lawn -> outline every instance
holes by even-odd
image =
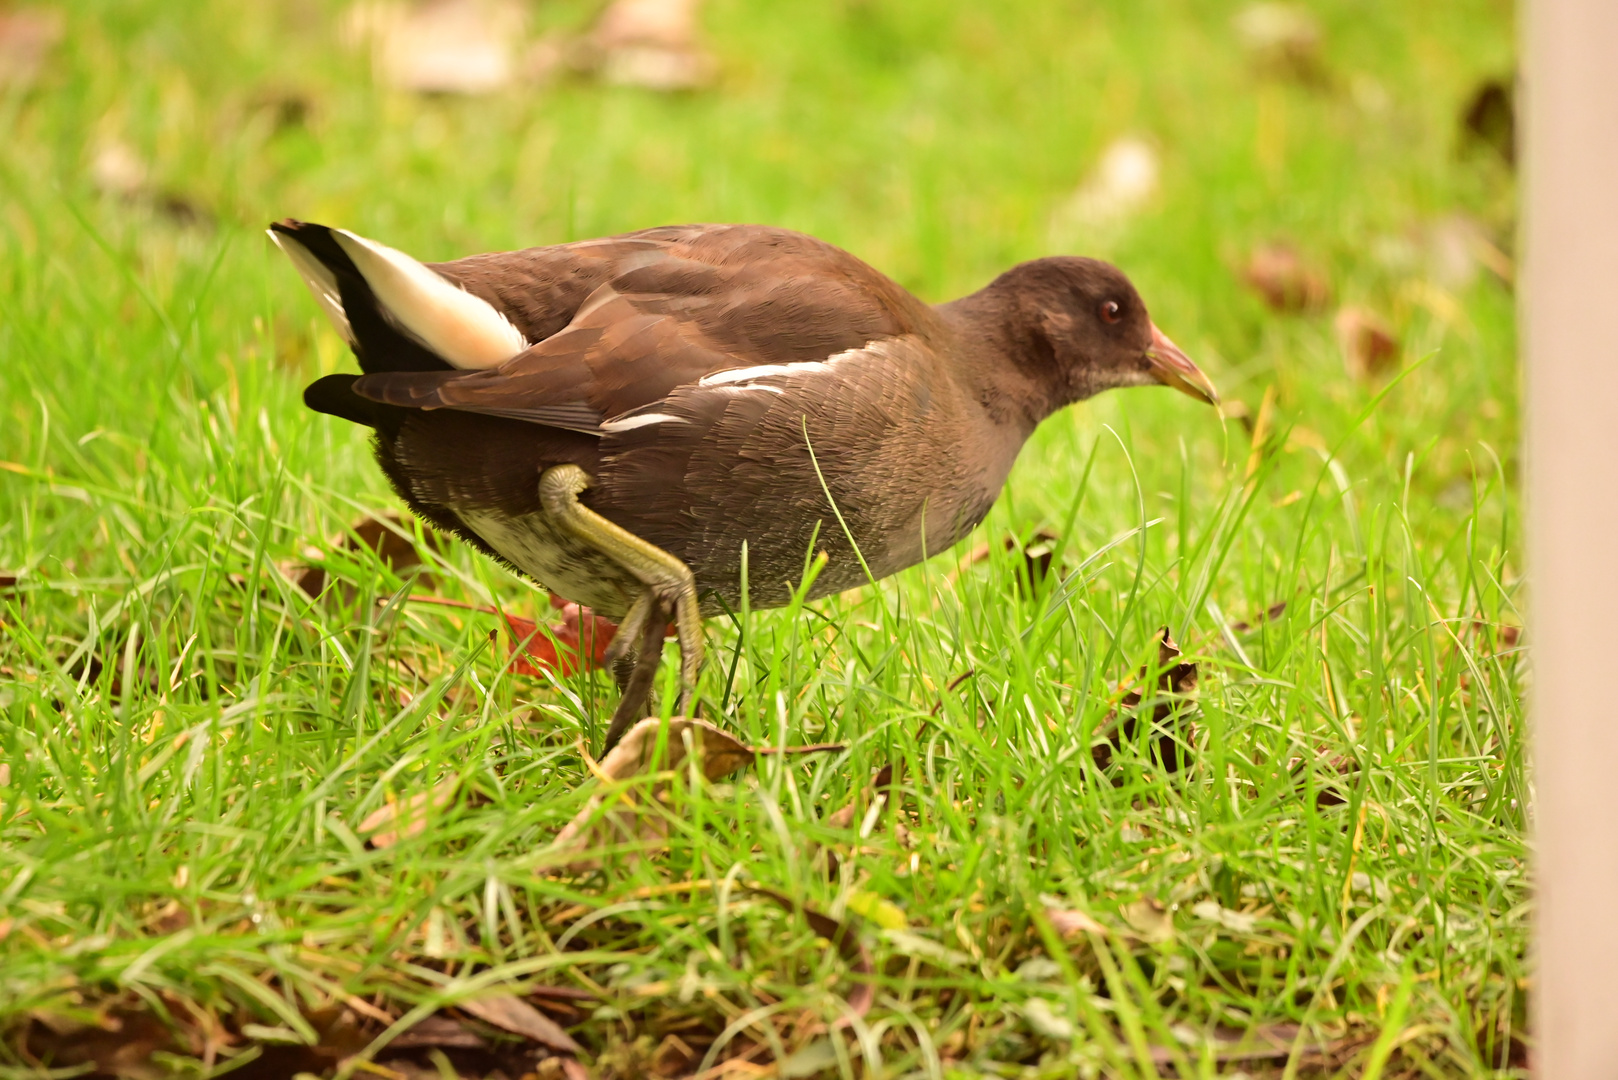
[[[1509,282],[1516,181],[1501,157],[1462,139],[1460,117],[1478,82],[1512,72],[1514,11],[1504,0],[1316,0],[1317,51],[1267,66],[1241,43],[1234,4],[1177,0],[826,0],[705,6],[712,85],[673,95],[570,76],[473,97],[423,96],[379,86],[334,4],[76,0],[34,81],[0,82],[0,1034],[0,1076],[155,1075],[662,1076],[1523,1076],[1528,906],[1514,301]],[[553,621],[546,597],[458,543],[402,526],[424,565],[384,560],[344,530],[397,507],[358,428],[301,407],[303,384],[354,363],[262,228],[283,215],[342,225],[427,259],[578,239],[677,221],[757,221],[804,230],[845,247],[931,301],[961,296],[1017,261],[1063,250],[1113,259],[1228,401],[1222,413],[1165,390],[1118,391],[1057,414],[1031,440],[989,520],[954,553],[837,599],[710,620],[703,715],[754,747],[838,743],[822,754],[773,755],[710,783],[688,763],[630,784],[604,780],[593,757],[616,695],[604,674],[523,675],[500,612]],[[1111,215],[1072,202],[1110,144],[1132,135],[1158,162],[1157,190]],[[1281,242],[1318,270],[1329,304],[1277,312],[1243,278],[1252,252]],[[1399,343],[1380,375],[1350,374],[1333,325],[1343,305],[1376,313]],[[638,822],[581,858],[552,840],[589,805]],[[530,33],[587,25],[593,4],[535,4]],[[365,826],[387,808],[424,826],[391,838]],[[324,567],[320,596],[301,590],[291,563]],[[1160,660],[1164,626],[1184,654]]]

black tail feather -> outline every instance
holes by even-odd
[[[306,406],[312,410],[373,428],[385,435],[391,436],[396,432],[400,417],[398,407],[363,398],[353,390],[353,385],[361,376],[350,374],[332,374],[318,379],[304,390],[303,399]]]
[[[366,374],[405,371],[437,371],[454,370],[451,365],[401,330],[388,318],[369,285],[326,226],[288,218],[270,225],[271,230],[302,246],[336,277],[341,303],[355,339],[353,349],[362,369]],[[346,413],[320,408],[310,402],[310,408],[346,417]]]

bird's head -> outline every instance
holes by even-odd
[[[1050,257],[1023,264],[1006,273],[995,285],[1010,287],[1026,344],[1063,405],[1112,388],[1160,384],[1170,386],[1206,403],[1217,404],[1219,396],[1209,378],[1153,323],[1136,289],[1122,272],[1106,262],[1082,257]]]

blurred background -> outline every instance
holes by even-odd
[[[0,8],[0,235],[6,318],[0,344],[55,407],[89,431],[108,398],[64,393],[77,356],[100,375],[206,396],[227,380],[285,379],[286,391],[343,362],[340,346],[261,237],[267,221],[288,215],[343,225],[430,260],[696,220],[765,222],[807,231],[846,247],[932,301],[963,294],[1018,260],[1061,251],[1109,257],[1134,277],[1159,323],[1216,377],[1236,419],[1250,423],[1270,385],[1284,414],[1348,400],[1413,357],[1447,349],[1417,380],[1420,423],[1439,440],[1424,472],[1453,479],[1463,444],[1481,436],[1509,455],[1514,412],[1510,340],[1513,215],[1511,6],[1503,1],[1274,3],[868,0],[760,4],[731,0],[362,0],[356,3],[87,2]],[[19,420],[35,408],[28,384],[9,383]],[[26,327],[51,327],[48,346]]]
[[[1415,1075],[1521,1076],[1527,915],[1516,472],[1514,8],[1507,0],[356,0],[92,0],[0,3],[0,963],[0,1030],[77,1033],[39,1018],[90,986],[202,1001],[241,1040],[288,1039],[286,1001],[423,1001],[440,966],[530,960],[557,940],[634,957],[589,968],[595,982],[645,1013],[557,1014],[602,1056],[671,1032],[683,1076],[767,987],[784,1018],[834,1015],[822,945],[755,903],[752,968],[702,956],[728,924],[695,892],[594,922],[574,885],[536,874],[534,858],[591,794],[583,747],[612,699],[603,676],[512,676],[491,605],[549,617],[544,597],[482,557],[367,518],[399,509],[357,428],[302,408],[303,385],[354,362],[263,229],[287,215],[348,228],[429,261],[698,220],[786,225],[841,245],[932,302],[973,291],[1016,262],[1056,252],[1107,257],[1134,279],[1155,320],[1216,381],[1220,413],[1164,389],[1107,394],[1056,415],[1034,435],[987,525],[949,556],[806,612],[755,614],[751,636],[716,618],[707,690],[725,724],[751,742],[848,740],[850,752],[740,780],[673,854],[597,880],[600,903],[736,866],[833,911],[855,879],[811,875],[805,851],[850,839],[831,814],[899,765],[915,847],[862,834],[859,887],[907,911],[913,933],[876,942],[881,963],[966,963],[874,1008],[888,1047],[945,1017],[944,1060],[1033,1061],[1056,1045],[1048,1077],[1125,1060],[1108,1012],[1088,1056],[1077,1010],[1106,980],[1076,939],[1084,983],[1046,958],[1030,912],[1070,903],[1152,981],[1140,997],[1159,1046],[1278,1023],[1289,1075],[1336,1075],[1369,1051]],[[1167,775],[1146,751],[1118,755],[1100,784],[1082,741],[1111,724],[1170,623],[1198,687],[1195,768]],[[383,808],[419,800],[446,776],[465,781],[439,828],[386,851],[356,838]],[[1031,590],[1037,539],[1064,592]],[[436,588],[464,608],[378,602]],[[1309,1033],[1330,1043],[1313,1072],[1295,1068]]]

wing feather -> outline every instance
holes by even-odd
[[[799,233],[745,226],[694,226],[660,230],[566,247],[574,261],[602,258],[612,263],[613,273],[585,295],[570,294],[571,318],[561,327],[547,325],[557,306],[548,292],[538,313],[511,292],[512,278],[521,268],[543,262],[557,248],[481,257],[432,266],[442,276],[491,302],[536,343],[505,362],[479,371],[377,372],[355,382],[353,391],[368,399],[411,408],[447,408],[602,434],[602,425],[658,405],[681,389],[735,370],[744,373],[717,381],[757,389],[757,396],[780,396],[781,389],[762,375],[797,371],[800,364],[833,365],[839,356],[886,339],[932,332],[936,319],[929,308],[851,255]],[[639,424],[623,428],[649,430],[656,425]]]

